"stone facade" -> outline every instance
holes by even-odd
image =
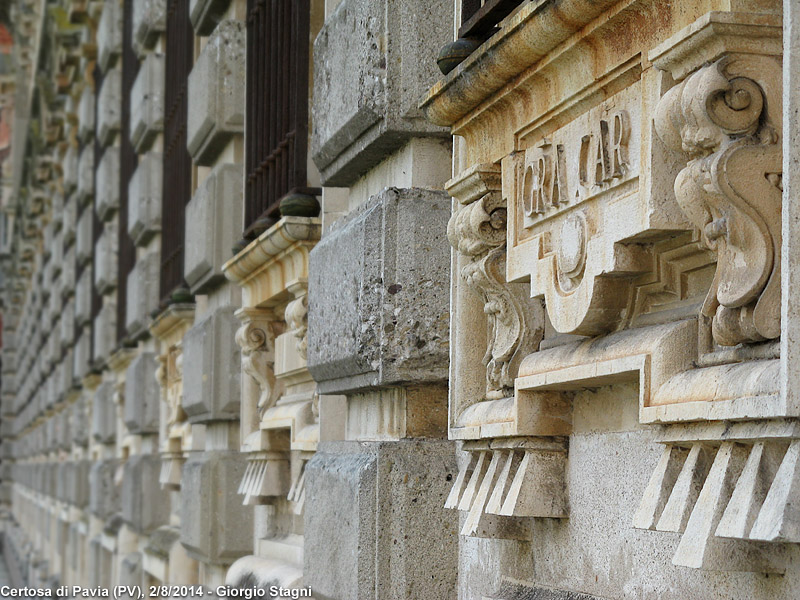
[[[386,0],[14,0],[0,21],[15,43],[0,47],[0,306],[2,317],[0,416],[0,535],[12,584],[39,588],[198,585],[221,597],[223,585],[332,600],[641,599],[766,600],[799,596],[800,400],[797,396],[797,212],[800,7],[791,0],[540,0],[536,2]]]

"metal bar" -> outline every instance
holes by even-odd
[[[484,37],[489,34],[503,19],[514,11],[519,5],[524,3],[519,0],[486,0],[484,4],[474,11],[466,21],[463,20],[464,12],[462,10],[462,23],[458,33],[459,38],[476,37]]]

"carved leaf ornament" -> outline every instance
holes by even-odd
[[[702,310],[703,314],[712,319],[712,331],[716,343],[726,346],[777,338],[780,334],[781,175],[782,169],[780,100],[781,66],[769,57],[748,56],[724,58],[695,72],[667,92],[656,107],[655,130],[666,145],[689,155],[690,159],[675,181],[674,189],[678,203],[691,222],[701,230],[705,243],[717,253],[718,262],[715,276]]]

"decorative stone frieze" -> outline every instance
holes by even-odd
[[[157,434],[159,430],[160,394],[158,383],[154,377],[158,364],[157,356],[151,352],[142,352],[130,364],[126,370],[123,417],[124,422],[130,433],[143,435],[150,434]],[[154,476],[158,478],[157,471]]]
[[[159,252],[149,252],[138,260],[129,274],[127,282],[127,295],[126,328],[130,335],[139,335],[147,325],[152,311],[158,307],[158,294],[160,259]]]
[[[131,92],[131,97],[139,100],[131,105],[130,129],[129,133],[131,142],[139,154],[148,151],[158,133],[162,131],[164,115],[165,61],[163,54],[149,53],[142,62]]]
[[[141,56],[143,50],[152,48],[158,39],[158,36],[166,30],[166,24],[167,4],[166,0],[144,0],[134,5],[132,13],[133,19],[133,26],[134,46]]]
[[[313,159],[321,173],[324,185],[347,186],[413,137],[446,136],[446,129],[427,123],[417,107],[418,99],[439,76],[434,60],[419,60],[419,56],[435,56],[442,45],[451,40],[453,5],[446,0],[416,1],[402,5],[384,0],[343,0],[327,18],[314,43],[314,84],[312,114],[313,131],[311,145]]]
[[[122,26],[123,8],[121,3],[113,2],[104,3],[97,30],[98,64],[103,71],[107,71],[111,67],[122,52]]]
[[[93,269],[95,287],[100,294],[107,294],[117,286],[118,220],[114,219],[102,225],[103,229],[95,245]]]
[[[235,232],[239,231],[243,218],[243,177],[241,165],[221,164],[215,167],[198,189],[186,208],[186,222],[184,264],[185,278],[193,293],[201,293],[218,285],[225,279],[221,267],[230,256],[230,250],[237,238]]]
[[[162,158],[160,153],[148,153],[141,156],[136,170],[132,176],[129,185],[128,224],[128,233],[137,245],[146,245],[153,235],[161,230],[162,165]]]
[[[426,383],[441,382],[446,379],[448,324],[447,282],[449,278],[449,249],[443,235],[449,213],[450,199],[445,193],[427,190],[388,188],[336,223],[312,252],[309,267],[308,368],[319,385],[320,393],[331,394],[404,382]]]
[[[240,383],[240,375],[237,367],[240,363],[239,348],[234,340],[238,322],[233,313],[234,308],[222,308],[210,313],[197,323],[184,335],[183,346],[183,368],[185,373],[182,406],[190,422],[195,423],[223,420],[234,420],[239,418]]]
[[[101,145],[107,146],[112,143],[121,126],[121,69],[111,69],[104,75],[102,86],[97,100],[98,104],[97,138]]]
[[[242,133],[244,125],[244,83],[245,71],[244,67],[246,48],[246,29],[243,21],[226,20],[219,24],[212,33],[195,63],[188,81],[188,95],[189,103],[187,129],[187,148],[196,164],[210,165],[234,134]]]
[[[207,36],[211,34],[226,12],[230,4],[230,0],[190,0],[190,18],[196,34],[202,36]]]

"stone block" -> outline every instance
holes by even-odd
[[[74,383],[73,362],[73,352],[72,348],[69,348],[64,351],[62,362],[59,368],[60,370],[60,388],[65,396],[72,388]]]
[[[450,251],[445,233],[450,213],[450,199],[445,193],[427,190],[388,188],[335,224],[309,254],[308,366],[322,394],[334,394],[401,383],[429,383],[446,381],[448,360]]]
[[[75,322],[78,327],[81,327],[90,321],[91,311],[91,296],[92,290],[91,269],[84,269],[78,281],[75,292]]]
[[[94,148],[94,144],[87,144],[81,152],[78,167],[78,173],[77,190],[76,195],[79,208],[84,206],[89,203],[94,192],[94,167],[95,163]]]
[[[121,591],[118,595],[117,600],[139,600],[138,592],[134,591],[132,595],[126,592],[127,589],[135,589],[134,586],[142,586],[141,589],[145,589],[145,576],[142,564],[142,555],[139,551],[125,555],[121,560],[119,570],[118,580]]]
[[[118,463],[117,459],[109,459],[93,463],[89,476],[90,484],[89,508],[91,513],[101,519],[106,520],[120,510],[119,486],[115,485],[114,478]]]
[[[162,167],[162,155],[158,153],[147,153],[140,157],[137,169],[132,176],[129,185],[128,224],[128,233],[136,245],[144,245],[151,239],[153,235],[161,230]]]
[[[426,121],[417,107],[419,99],[441,76],[434,59],[443,44],[452,41],[453,4],[447,0],[413,0],[401,3],[385,0],[343,0],[327,19],[314,44],[314,87],[312,113],[312,156],[321,173],[323,183],[332,186],[348,186],[412,137],[423,136],[448,136],[449,132]]]
[[[65,248],[69,247],[75,239],[77,224],[77,198],[75,194],[71,194],[66,200],[64,206],[64,211],[62,229]],[[77,173],[77,165],[75,165],[72,175],[74,178]],[[63,179],[66,180],[66,172]]]
[[[437,600],[455,596],[458,558],[458,516],[443,506],[456,471],[455,449],[450,442],[410,440],[398,442],[324,442],[307,465],[305,473],[306,499],[305,509],[304,580],[319,596],[347,600],[365,598],[403,599],[412,598]]]
[[[95,365],[104,364],[116,347],[116,330],[117,308],[114,296],[106,296],[103,300],[103,304],[95,318],[93,332],[93,355],[92,360]]]
[[[150,313],[158,307],[158,299],[160,256],[158,252],[149,252],[138,260],[129,274],[127,281],[127,295],[126,328],[129,334],[138,335],[148,324],[150,317]]]
[[[142,352],[131,362],[126,371],[125,391],[123,415],[124,422],[130,433],[137,434],[158,434],[159,416],[160,389],[155,376],[158,365],[156,354],[151,352]]]
[[[104,152],[97,169],[96,178],[95,209],[99,218],[103,221],[107,221],[115,215],[119,205],[119,147],[109,147]]]
[[[89,372],[91,356],[91,328],[87,325],[82,328],[79,334],[77,342],[74,348],[73,378],[77,380],[82,380]]]
[[[165,57],[161,54],[150,53],[142,62],[131,92],[131,109],[131,116],[129,133],[131,142],[139,153],[146,152],[152,144],[157,134],[163,130],[165,74]]]
[[[187,129],[187,148],[196,164],[210,165],[234,134],[242,133],[244,124],[244,111],[246,35],[246,28],[243,22],[226,19],[214,30],[194,65],[188,81],[189,103]]]
[[[202,422],[222,420],[235,420],[239,418],[240,391],[240,349],[235,340],[235,335],[240,323],[234,315],[234,307],[225,307],[210,313],[201,321],[193,326],[183,337],[183,398],[182,405],[191,422]]]
[[[104,146],[110,145],[119,131],[121,124],[121,69],[110,69],[103,79],[102,86],[97,100],[98,104],[98,112],[97,135],[98,141]]]
[[[184,271],[186,282],[190,285],[192,293],[202,293],[214,287],[225,280],[220,267],[230,258],[232,245],[238,240],[243,221],[243,177],[241,165],[231,164],[221,164],[213,170],[198,188],[194,196],[186,207],[186,218]]]
[[[201,455],[194,455],[184,464],[181,491],[182,519],[181,542],[191,556],[201,561],[214,564],[230,564],[237,558],[252,553],[252,509],[243,505],[236,491],[246,468],[246,459],[236,452],[208,451]]]
[[[69,426],[71,434],[71,442],[78,446],[84,447],[88,444],[89,438],[89,430],[87,426],[89,422],[88,401],[86,397],[82,396],[72,405],[72,409],[69,413]]]
[[[74,144],[69,144],[62,158],[63,185],[65,194],[69,194],[76,188],[77,184],[78,160],[79,160],[78,149]]]
[[[64,252],[64,256],[61,275],[59,279],[59,284],[56,293],[64,300],[71,299],[74,294],[76,285],[75,276],[76,275],[75,252],[74,246],[71,246],[68,250]]]
[[[92,258],[93,230],[92,210],[85,207],[78,221],[76,244],[76,260],[80,266],[86,263]]]
[[[152,48],[158,40],[159,35],[166,31],[167,0],[140,0],[133,3],[132,18],[134,45],[141,55],[141,50]]]
[[[161,467],[161,461],[159,455],[137,455],[128,458],[124,467],[121,495],[123,521],[137,533],[146,534],[168,522],[170,510],[169,491],[161,489],[159,482],[159,474]]]
[[[80,98],[78,109],[78,129],[77,133],[79,140],[87,144],[88,148],[92,146],[91,142],[94,136],[95,124],[95,93],[90,85],[85,85]]]
[[[94,280],[95,287],[102,294],[106,294],[114,289],[117,284],[118,233],[118,220],[115,218],[103,224],[103,229],[95,245]]]
[[[190,19],[195,31],[196,35],[207,36],[211,34],[226,12],[230,4],[230,0],[190,0]]]
[[[92,410],[92,421],[91,430],[92,438],[97,442],[103,444],[113,443],[116,438],[116,418],[117,408],[113,400],[114,390],[114,384],[109,381],[105,381],[96,388],[94,396]]]
[[[97,37],[98,63],[101,69],[105,72],[112,66],[122,51],[122,20],[123,14],[122,3],[118,2],[107,2],[103,4],[103,8],[98,25],[96,37]]]
[[[86,460],[74,462],[72,468],[67,471],[67,477],[66,481],[67,489],[67,501],[79,508],[83,508],[88,504],[89,496],[89,473],[91,465],[90,461]]]

